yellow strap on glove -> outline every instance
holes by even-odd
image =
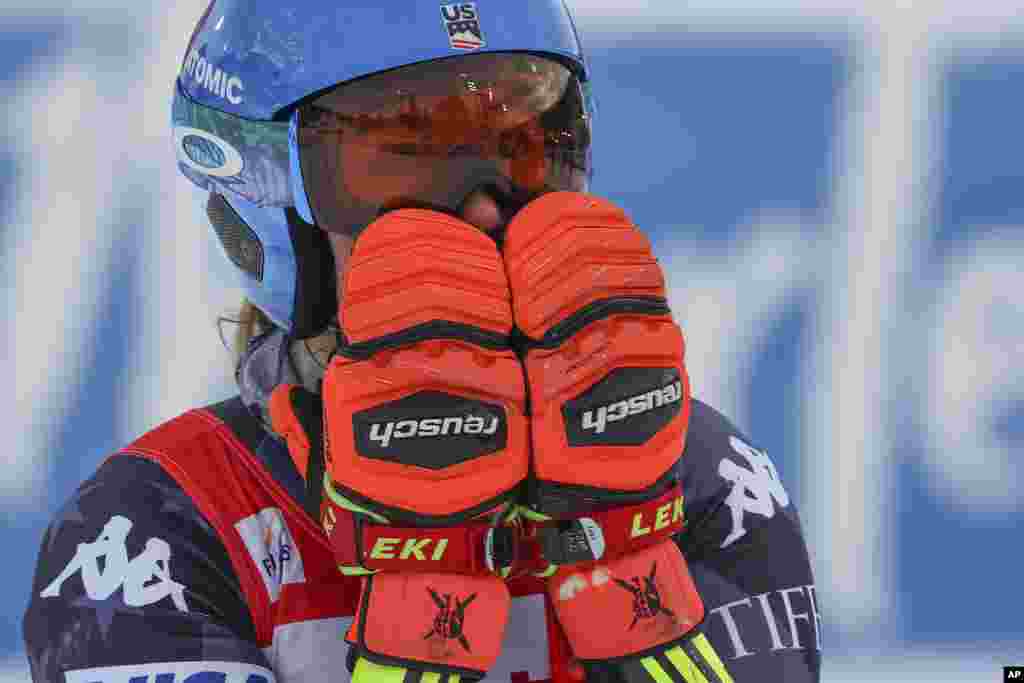
[[[377,664],[364,658],[358,658],[352,673],[352,683],[460,683],[461,677],[457,674],[415,671],[402,667]]]
[[[624,679],[630,683],[733,683],[732,677],[704,634],[697,631],[692,637],[657,654],[626,661],[621,664]]]

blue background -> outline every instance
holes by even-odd
[[[820,33],[767,28],[755,35],[723,31],[691,33],[682,26],[634,38],[606,27],[590,42],[583,22],[598,103],[594,191],[622,204],[651,235],[659,254],[685,240],[689,254],[706,255],[708,264],[752,237],[764,212],[799,217],[801,234],[826,253],[839,231],[858,228],[836,220],[837,152],[852,101],[846,94],[861,51],[856,32]],[[826,675],[831,652],[841,661],[853,651],[926,652],[958,645],[968,658],[996,644],[1006,652],[1023,652],[1019,552],[1024,504],[998,513],[937,493],[927,462],[936,455],[927,418],[907,406],[923,388],[927,367],[911,363],[886,389],[905,402],[883,400],[885,445],[892,524],[874,531],[892,546],[891,575],[885,577],[887,613],[852,627],[843,612],[844,601],[822,596],[826,623]],[[48,518],[81,480],[129,435],[147,428],[113,407],[125,400],[124,387],[135,381],[125,361],[141,342],[137,299],[162,296],[137,265],[154,236],[145,227],[153,222],[160,190],[133,193],[127,179],[125,193],[99,221],[99,233],[119,236],[95,296],[99,306],[85,335],[91,339],[81,373],[67,388],[69,410],[50,430],[48,477],[28,504],[0,499],[4,515],[4,547],[14,550],[0,582],[0,605],[6,615],[0,637],[0,657],[16,662],[22,650],[20,627],[38,543]],[[956,55],[940,65],[941,104],[935,129],[943,153],[934,160],[928,209],[915,227],[913,265],[906,275],[907,300],[924,312],[942,309],[951,264],[974,243],[999,229],[1024,223],[1024,172],[1020,129],[1024,114],[1024,56],[1012,52],[993,56]],[[808,399],[801,380],[807,368],[816,312],[833,284],[817,272],[797,278],[744,348],[752,368],[743,381],[710,389],[731,399],[744,429],[771,454],[804,518],[827,514],[819,497],[805,494],[821,485],[809,461],[828,455],[810,452],[802,434]],[[62,60],[70,46],[85,43],[100,54],[98,65],[145,58],[139,32],[88,28],[88,12],[61,19],[46,15],[0,24],[0,98],[14,96],[40,63]],[[14,192],[33,163],[78,163],[85,173],[97,172],[86,159],[38,159],[18,153],[19,121],[9,119],[0,133],[0,217],[20,198]],[[1024,403],[1009,401],[993,428],[994,437],[1019,452],[1024,443]],[[926,345],[935,331],[928,316],[897,309],[894,335]],[[5,228],[3,263],[9,268],[29,230],[75,230],[75,226],[16,225]],[[1008,292],[1010,337],[1024,350],[1024,317],[1020,291]],[[701,319],[686,319],[686,305],[679,309],[689,336],[700,335]],[[199,227],[183,234],[208,252],[211,245]],[[213,324],[190,332],[218,344]],[[155,163],[173,169],[170,144]],[[10,330],[19,324],[19,310],[4,315]],[[130,102],[132,92],[116,91],[103,96]],[[221,382],[211,388],[210,401],[226,391]],[[859,671],[866,681],[872,661],[861,661]],[[669,257],[667,266],[684,270],[688,264]],[[771,243],[755,242],[770,260]],[[161,367],[151,368],[155,392]],[[9,362],[17,362],[17,349],[8,349]],[[149,425],[172,415],[150,415]],[[828,569],[829,558],[818,558],[818,566]],[[94,74],[102,91],[103,70]],[[1019,485],[1022,470],[1010,469]],[[165,173],[161,182],[180,182]]]

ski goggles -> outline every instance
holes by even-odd
[[[476,191],[486,191],[496,202],[507,219],[521,206],[547,191],[586,191],[590,173],[590,114],[584,88],[571,71],[558,61],[526,53],[490,53],[462,56],[403,67],[342,84],[297,108],[291,120],[290,143],[292,192],[297,210],[306,220],[328,231],[355,235],[379,215],[400,208],[427,208],[457,215],[467,198]]]

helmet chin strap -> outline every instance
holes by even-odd
[[[295,289],[291,332],[294,338],[301,339],[316,336],[326,329],[330,320],[335,316],[337,311],[336,286],[337,279],[341,274],[336,267],[334,249],[327,233],[305,222],[295,210],[290,207],[284,210],[288,221],[289,233],[296,261]]]

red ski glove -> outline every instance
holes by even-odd
[[[574,652],[590,676],[599,679],[612,668],[627,681],[729,681],[728,675],[697,629],[705,611],[682,554],[670,536],[682,528],[682,495],[674,468],[683,452],[690,410],[690,387],[684,364],[684,339],[667,306],[663,275],[646,238],[620,209],[604,199],[577,193],[551,193],[538,198],[517,214],[508,227],[503,248],[517,326],[526,337],[525,365],[531,405],[532,476],[527,508],[521,512],[534,523],[538,546],[549,564],[548,592],[558,619]]]
[[[271,412],[275,428],[284,435],[300,469],[314,487],[319,476],[325,493],[323,521],[338,562],[346,573],[366,574],[357,615],[348,634],[356,683],[397,679],[406,671],[472,680],[482,678],[499,654],[511,597],[503,579],[489,572],[479,552],[488,529],[512,506],[528,471],[528,438],[522,369],[508,342],[512,319],[506,275],[495,243],[472,226],[442,214],[423,210],[400,210],[379,218],[357,238],[340,294],[339,320],[345,339],[323,377],[321,423],[317,398],[294,386],[281,386],[272,395]],[[322,426],[324,462],[316,465],[317,426]]]

